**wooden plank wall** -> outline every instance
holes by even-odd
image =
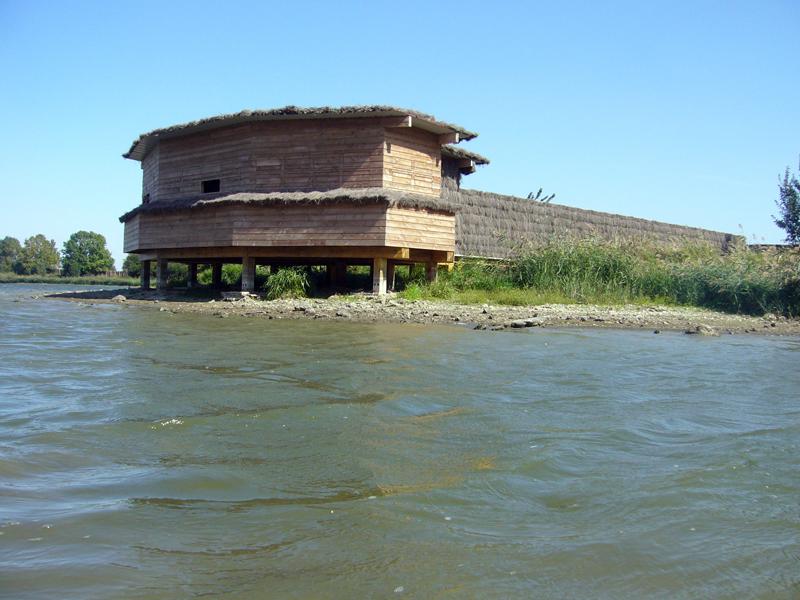
[[[163,248],[279,246],[383,246],[386,235],[386,207],[377,205],[293,206],[280,206],[264,207],[236,205],[170,213],[139,214],[126,224],[125,252]],[[134,229],[138,229],[138,235],[134,235]]]
[[[377,205],[287,206],[261,207],[236,205],[169,213],[138,214],[125,224],[125,252],[172,248],[234,247],[287,247],[351,246],[398,247],[429,250],[455,251],[455,218],[450,215],[410,209],[393,208]]]
[[[141,215],[137,215],[125,222],[124,231],[124,242],[123,244],[125,252],[129,252],[134,251],[140,248],[139,229]]]
[[[379,122],[365,119],[347,119],[331,121],[264,122],[253,124],[254,188],[250,191],[322,191],[340,188],[356,188],[379,187],[382,179],[382,161],[383,129]]]
[[[158,145],[153,150],[146,155],[142,161],[141,166],[143,174],[142,199],[144,201],[145,196],[149,194],[151,202],[157,201],[158,197],[159,167],[159,162],[160,150]]]
[[[400,208],[388,208],[386,216],[386,245],[391,246],[453,252],[455,248],[455,216],[419,210]]]
[[[158,178],[157,194],[151,193],[151,200],[168,201],[199,194],[202,180],[221,179],[221,194],[240,192],[320,191],[342,188],[381,187],[383,172],[383,146],[384,130],[380,122],[366,119],[338,119],[332,120],[279,121],[255,122],[200,132],[159,142],[160,155],[152,159],[149,153],[143,162],[146,183],[149,172]],[[150,158],[159,166],[154,170],[145,165]]]
[[[441,192],[441,146],[436,135],[418,129],[406,128],[387,128],[384,152],[383,187],[438,197]]]

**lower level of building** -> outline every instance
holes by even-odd
[[[167,288],[170,263],[178,263],[187,265],[187,287],[191,289],[201,287],[198,281],[198,271],[201,266],[210,266],[212,275],[210,286],[217,289],[222,287],[223,264],[241,265],[241,292],[256,292],[256,267],[265,266],[271,270],[299,266],[317,266],[325,268],[328,287],[333,290],[345,290],[347,268],[351,266],[362,266],[370,268],[371,291],[376,294],[383,294],[394,289],[395,275],[397,267],[421,265],[428,281],[434,281],[440,268],[451,268],[454,260],[453,251],[423,250],[395,247],[366,247],[330,246],[323,247],[251,247],[244,250],[230,247],[204,248],[164,249],[140,253],[141,265],[141,288],[150,290],[155,282],[156,289],[163,290]]]

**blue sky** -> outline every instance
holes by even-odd
[[[49,2],[0,0],[0,70],[2,74],[0,172],[5,189],[0,199],[0,236],[26,237],[41,232],[61,243],[74,231],[87,228],[104,234],[117,261],[123,257],[121,214],[139,203],[141,180],[139,163],[120,158],[137,134],[159,127],[244,108],[368,104],[391,104],[420,110],[479,132],[481,136],[464,146],[488,156],[493,162],[465,180],[465,186],[523,196],[541,186],[563,204],[733,232],[770,243],[783,236],[772,221],[778,176],[788,165],[796,171],[800,152],[800,76],[800,2],[780,2],[407,2]]]

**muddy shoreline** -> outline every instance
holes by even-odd
[[[695,308],[629,305],[625,306],[572,305],[550,304],[529,307],[482,305],[463,305],[437,301],[410,301],[391,295],[380,297],[364,294],[325,298],[289,299],[268,301],[253,297],[238,298],[235,293],[225,298],[194,297],[179,291],[162,292],[127,289],[65,292],[48,294],[41,297],[90,304],[108,303],[169,313],[207,314],[220,318],[236,317],[278,319],[321,319],[370,323],[454,324],[480,330],[524,329],[532,327],[577,327],[651,330],[655,332],[676,331],[706,335],[741,334],[800,335],[800,320],[771,315],[759,317],[730,314]]]

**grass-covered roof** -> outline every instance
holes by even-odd
[[[255,193],[245,192],[221,195],[214,197],[190,197],[173,201],[142,204],[121,216],[119,221],[126,222],[139,213],[158,213],[233,205],[270,206],[282,206],[348,204],[383,204],[387,206],[394,207],[432,210],[451,213],[455,213],[455,205],[447,200],[436,197],[427,196],[383,188],[371,188],[349,189],[341,188],[328,191]]]
[[[153,130],[138,137],[122,157],[141,160],[158,140],[219,127],[254,121],[346,118],[410,116],[414,125],[437,133],[457,132],[462,139],[467,140],[475,138],[478,134],[460,126],[440,121],[431,115],[414,110],[383,105],[368,105],[370,106],[316,107],[307,108],[292,106],[272,109],[244,110],[237,113],[224,114]]]

